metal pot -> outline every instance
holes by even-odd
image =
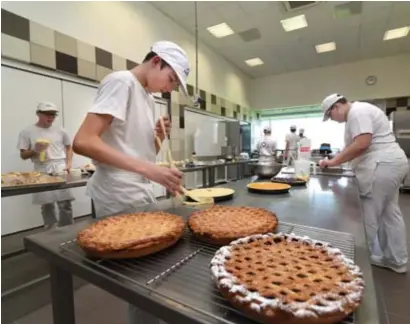
[[[253,168],[253,172],[259,177],[264,178],[270,178],[275,176],[279,173],[283,166],[284,165],[272,162],[260,162],[256,163],[253,163],[249,165]]]

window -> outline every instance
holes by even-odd
[[[285,149],[285,137],[290,131],[290,125],[296,125],[298,134],[300,127],[305,130],[304,135],[312,141],[312,149],[318,149],[322,143],[330,143],[333,149],[343,149],[344,145],[344,133],[345,125],[331,121],[323,122],[323,116],[316,116],[314,117],[299,117],[282,119],[278,118],[273,118],[270,120],[263,120],[252,124],[252,149],[256,149],[256,145],[263,136],[263,128],[266,126],[270,126],[272,131],[272,136],[277,140],[277,149]]]

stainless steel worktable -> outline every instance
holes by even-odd
[[[197,285],[208,284],[209,270],[207,266],[197,269],[192,266],[198,258],[204,257],[191,246],[191,242],[185,238],[174,247],[164,251],[164,253],[147,259],[126,261],[127,263],[118,264],[112,261],[90,260],[84,256],[73,240],[78,232],[92,221],[88,220],[74,225],[30,236],[25,239],[26,248],[50,263],[50,269],[54,320],[55,324],[75,324],[74,313],[72,275],[78,276],[128,302],[155,314],[170,324],[199,323],[254,323],[240,316],[226,318],[232,311],[228,311],[217,317],[213,316],[219,309],[211,307],[212,300],[204,304],[205,295],[197,295],[196,300],[203,303],[206,311],[202,311],[178,301],[187,293],[196,289],[188,277],[195,276]],[[247,179],[223,185],[235,190],[235,196],[233,200],[223,203],[229,205],[244,205],[267,208],[275,211],[283,227],[288,223],[298,224],[335,231],[349,233],[354,239],[355,260],[363,272],[366,285],[363,301],[355,314],[355,324],[378,324],[379,320],[373,279],[359,204],[359,199],[354,179],[350,178],[318,176],[312,177],[307,187],[295,188],[289,194],[268,196],[248,193],[245,185],[252,180]],[[159,201],[157,208],[167,209],[176,214],[186,217],[192,212],[192,208],[184,207],[173,207],[170,200]],[[141,284],[133,277],[143,270],[155,269],[154,273],[146,272],[148,282]],[[169,281],[179,273],[180,286],[172,286]],[[158,266],[151,260],[172,261],[167,265],[162,263]],[[174,294],[174,299],[166,298],[166,294]],[[328,237],[336,236],[337,232],[329,232]],[[209,282],[207,290],[214,289]]]

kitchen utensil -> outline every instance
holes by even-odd
[[[282,165],[275,162],[260,162],[256,163],[251,163],[249,164],[250,166],[255,168],[255,173],[258,177],[263,178],[271,178],[277,175],[281,170],[283,166]]]
[[[201,199],[197,197],[193,197],[188,191],[188,190],[181,185],[180,189],[184,194],[187,197],[196,202],[201,202]],[[175,168],[175,164],[170,151],[169,147],[167,147],[166,156],[167,154],[167,159],[169,163],[171,168]],[[166,130],[164,122],[162,117],[159,118],[162,130],[166,139]],[[161,141],[157,135],[156,139],[159,147],[160,148],[162,144]],[[181,196],[177,191],[176,195],[182,202],[182,198]]]
[[[302,177],[309,177],[310,173],[310,167],[312,164],[313,168],[313,174],[316,174],[316,163],[312,162],[313,161],[306,160],[300,159],[302,160],[296,160],[294,161],[295,173],[295,177],[301,176]]]

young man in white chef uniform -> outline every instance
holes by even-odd
[[[291,166],[289,165],[293,165],[293,161],[297,159],[297,155],[298,143],[300,139],[299,135],[296,132],[297,129],[295,125],[290,126],[290,133],[286,135],[285,141],[286,141],[285,155],[286,165]]]
[[[173,194],[180,191],[182,174],[179,170],[155,165],[156,155],[159,150],[155,139],[157,135],[163,141],[169,133],[171,124],[169,118],[164,118],[167,135],[162,132],[159,121],[154,121],[155,102],[151,93],[162,92],[171,92],[179,86],[187,96],[186,82],[190,69],[187,55],[184,50],[172,42],[161,41],[154,44],[142,63],[129,71],[122,71],[111,73],[101,82],[96,99],[74,139],[74,148],[75,152],[89,157],[98,162],[95,173],[88,183],[88,192],[93,200],[97,217],[122,213],[138,206],[154,202],[155,198],[152,181],[162,185]],[[130,305],[130,324],[155,324],[160,322],[157,317]]]
[[[321,167],[336,166],[350,161],[356,176],[360,194],[367,239],[371,253],[372,264],[392,270],[398,273],[405,273],[407,269],[408,256],[406,238],[406,230],[401,211],[398,204],[399,188],[407,173],[408,169],[407,157],[396,141],[385,113],[377,107],[369,103],[363,102],[348,102],[341,94],[332,94],[324,99],[322,105],[324,113],[324,120],[331,119],[338,122],[346,122],[345,133],[345,149],[333,159],[319,162]]]
[[[60,127],[53,124],[58,114],[58,109],[53,103],[47,102],[42,102],[37,106],[36,111],[38,118],[37,123],[29,126],[20,132],[18,140],[18,148],[20,151],[20,157],[24,160],[30,159],[34,164],[34,170],[46,173],[55,173],[71,169],[72,157],[73,153],[70,139],[66,131]],[[55,190],[38,193],[33,194],[33,204],[40,205],[45,228],[49,228],[68,225],[73,223],[72,207],[71,202],[74,198],[69,188],[61,190]],[[56,219],[55,204],[57,204],[59,211],[58,224]],[[38,143],[38,140],[48,140],[50,144]],[[40,159],[40,152],[44,152],[44,159]]]
[[[271,133],[271,128],[268,126],[266,126],[263,131],[264,133],[264,138],[257,144],[257,148],[259,153],[259,161],[262,162],[275,162],[276,150],[276,141],[272,138]]]

